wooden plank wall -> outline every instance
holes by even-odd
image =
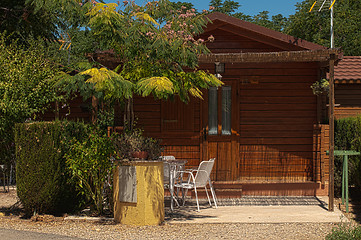
[[[329,125],[323,124],[315,124],[314,127],[314,156],[313,161],[314,159],[313,168],[313,180],[324,185],[328,184],[329,178],[329,157],[326,153],[327,150],[329,150]]]
[[[209,32],[201,35],[201,38],[207,39],[211,35],[215,36],[215,41],[211,43],[207,43],[207,47],[211,50],[212,53],[230,53],[253,52],[274,52],[281,51],[281,49],[265,44],[266,43],[257,42],[248,38],[236,35],[230,32],[219,29],[217,29],[209,33]]]
[[[173,100],[165,101],[155,100],[151,97],[144,98],[140,97],[136,97],[134,100],[134,110],[137,117],[137,126],[143,129],[146,136],[154,137],[160,139],[164,149],[163,155],[172,155],[179,159],[187,160],[187,166],[194,168],[198,166],[201,158],[200,141],[200,100],[194,99],[190,100],[193,102],[186,104],[180,104],[179,100],[171,101]],[[166,123],[162,120],[170,120],[173,122]],[[180,111],[176,114],[175,109]],[[192,124],[192,128],[188,126]],[[194,116],[191,118],[188,116]]]
[[[313,124],[317,122],[317,99],[312,93],[310,86],[317,78],[317,67],[311,63],[300,63],[278,64],[252,64],[232,65],[228,67],[226,74],[236,75],[240,76],[240,176],[241,180],[256,180],[297,181],[313,180]]]
[[[345,84],[341,83],[343,84],[336,84],[335,87],[335,105],[336,103],[335,112],[335,117],[336,119],[353,116],[357,116],[357,115],[361,114],[361,84]]]

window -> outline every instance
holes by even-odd
[[[222,89],[222,135],[231,135],[231,86],[224,86]]]
[[[209,127],[208,134],[211,135],[217,135],[218,131],[218,99],[217,88],[215,87],[210,87],[209,92],[209,98],[208,105],[209,103],[208,110],[208,129]]]
[[[232,91],[231,86],[223,86],[220,91],[215,87],[210,87],[208,94],[208,135],[218,135],[218,120],[221,120],[221,135],[231,135],[231,107]],[[218,118],[218,107],[222,108],[221,109],[221,118]],[[219,107],[218,98],[218,94],[221,94],[221,104]]]

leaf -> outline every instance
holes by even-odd
[[[138,19],[144,20],[152,23],[155,25],[159,26],[159,25],[149,14],[142,12],[136,12],[138,13],[134,13],[133,16],[134,16]]]
[[[200,89],[195,87],[193,87],[189,89],[190,94],[195,97],[199,98],[203,100],[202,93]]]
[[[137,84],[138,90],[138,92],[142,94],[142,96],[148,96],[152,93],[158,96],[163,95],[172,94],[174,93],[174,89],[172,81],[168,80],[170,79],[166,77],[152,77],[150,78],[144,78],[140,80]]]
[[[130,98],[132,95],[133,83],[125,79],[120,75],[113,71],[103,68],[99,69],[95,68],[92,68],[87,70],[80,73],[80,75],[88,75],[91,77],[85,82],[95,84],[95,89],[99,94],[103,93],[106,100],[107,99],[113,99]]]

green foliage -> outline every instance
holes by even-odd
[[[67,165],[71,172],[72,178],[76,181],[78,189],[92,202],[99,214],[103,214],[103,206],[105,181],[106,181],[113,167],[113,163],[110,159],[114,153],[114,147],[110,138],[102,131],[95,127],[93,127],[87,137],[81,141],[77,140],[73,140],[69,151],[65,156]]]
[[[314,1],[309,0],[305,0],[295,5],[297,6],[295,14],[289,17],[289,23],[285,31],[286,33],[299,38],[326,46],[330,47],[330,11],[314,11],[310,13],[308,12]],[[357,0],[337,0],[334,6],[334,31],[335,47],[341,47],[346,55],[361,55],[361,36],[360,32],[361,26],[361,20],[359,16],[359,11],[361,8],[361,2]]]
[[[29,47],[25,50],[15,42],[9,45],[6,44],[7,38],[2,34],[0,34],[0,150],[0,159],[9,161],[14,152],[13,144],[14,140],[14,135],[13,131],[15,123],[23,122],[27,119],[37,119],[37,116],[43,112],[48,107],[49,103],[59,99],[53,80],[55,75],[56,69],[44,56],[44,49],[38,41],[31,41]]]
[[[241,5],[237,2],[230,0],[211,0],[209,4],[209,6],[211,6],[210,10],[227,14],[231,14],[237,10]]]
[[[123,159],[130,159],[133,152],[144,151],[148,152],[148,160],[154,160],[158,159],[161,155],[162,149],[159,140],[143,136],[143,132],[139,129],[135,129],[130,132],[125,132],[119,136],[114,139],[115,149],[117,153],[118,158]]]
[[[312,90],[314,95],[317,95],[328,94],[329,90],[329,83],[327,79],[322,79],[318,81],[317,81],[311,85]]]
[[[356,240],[361,239],[361,226],[357,225],[347,224],[340,224],[337,228],[333,228],[332,231],[332,233],[328,234],[325,239],[328,240]]]
[[[75,187],[68,180],[70,176],[67,170],[65,160],[63,156],[69,147],[70,136],[80,139],[84,137],[85,125],[81,123],[61,122],[40,122],[36,123],[17,124],[15,128],[16,158],[17,162],[16,169],[17,193],[27,215],[34,213],[43,213],[58,214],[66,212],[71,212],[80,207],[81,199],[75,190]]]
[[[120,75],[113,71],[103,68],[98,69],[96,68],[92,68],[87,70],[80,73],[82,75],[88,75],[91,77],[86,80],[87,83],[94,83],[94,89],[96,92],[100,92],[104,94],[104,100],[109,100],[109,99],[113,100],[125,98],[129,99],[132,95],[133,83],[125,79]]]
[[[185,75],[181,78],[176,74],[183,72],[183,68],[196,69],[198,61],[198,55],[202,53],[207,53],[210,51],[206,48],[204,39],[195,40],[193,36],[202,32],[204,27],[208,21],[204,14],[196,15],[194,9],[188,9],[184,7],[180,9],[173,9],[169,1],[165,0],[159,1],[150,1],[144,6],[138,6],[133,1],[117,12],[115,4],[97,4],[88,14],[90,18],[89,24],[91,28],[101,45],[112,46],[122,63],[119,69],[119,75],[135,84],[136,87],[135,92],[145,96],[152,94],[158,98],[166,98],[171,95],[179,94],[183,101],[188,101],[188,91],[199,88],[199,82],[194,82]],[[208,74],[204,74],[202,79],[206,84],[202,87],[209,87],[209,83],[220,85],[220,81],[216,82],[208,78],[212,77]]]
[[[356,117],[352,117],[340,119],[335,121],[335,148],[338,150],[353,150],[361,152],[361,115]],[[350,185],[355,184],[360,192],[361,190],[361,156],[349,156],[349,167]],[[341,189],[342,165],[343,159],[340,157],[335,157],[335,193],[340,196]]]
[[[83,26],[87,19],[85,14],[93,5],[91,0],[21,0],[2,0],[0,3],[0,32],[5,31],[12,36],[13,39],[20,39],[25,42],[30,37],[52,39],[54,39],[59,36],[62,30],[67,30],[71,28],[77,28]]]

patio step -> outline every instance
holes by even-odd
[[[227,182],[217,181],[212,183],[216,192],[217,198],[240,198],[243,196],[321,196],[326,195],[325,192],[327,193],[327,186],[320,185],[320,183],[310,182]],[[202,189],[197,189],[199,198],[206,198],[206,194],[204,188],[200,188]],[[188,191],[187,197],[188,196],[195,198],[194,191]],[[165,196],[169,196],[169,193],[166,189]]]

